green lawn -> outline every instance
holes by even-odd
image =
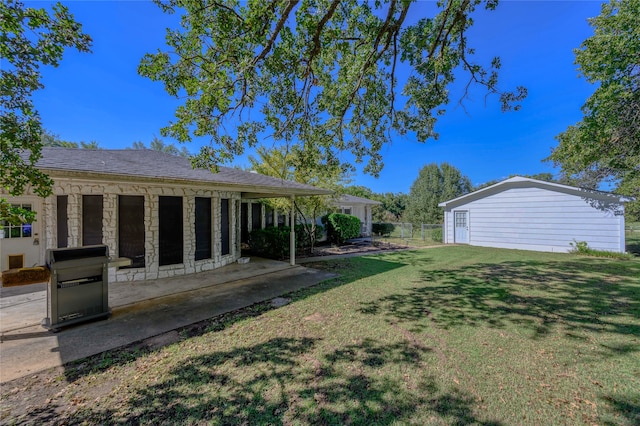
[[[627,252],[633,253],[637,256],[640,256],[640,222],[633,222],[627,224],[626,229],[626,237],[625,235],[626,242],[626,246]]]
[[[627,261],[459,246],[322,262],[311,266],[339,271],[343,277],[295,294],[290,305],[271,310],[266,303],[210,322],[204,330],[178,343],[153,352],[113,352],[69,368],[54,388],[56,393],[47,403],[48,413],[57,412],[56,420],[65,423],[140,423],[283,424],[440,425],[459,424],[514,425],[589,424],[634,425],[640,424],[640,258]],[[35,410],[17,421],[37,422],[43,410]],[[70,407],[69,400],[78,402],[64,414],[56,406]],[[89,389],[106,389],[97,397]]]

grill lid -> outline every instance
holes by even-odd
[[[51,264],[55,263],[80,259],[103,257],[108,259],[108,246],[104,245],[96,245],[94,246],[89,246],[74,248],[50,249],[47,253],[47,264]]]

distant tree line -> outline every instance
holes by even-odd
[[[171,143],[166,143],[161,139],[154,136],[148,147],[143,141],[134,141],[131,146],[125,149],[142,150],[146,149],[163,152],[172,155],[186,157],[191,156],[187,149],[183,146],[179,148]],[[97,141],[86,142],[84,141],[76,142],[63,140],[57,135],[49,131],[45,131],[42,135],[42,145],[50,147],[59,147],[96,150],[103,149]]]

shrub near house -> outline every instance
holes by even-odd
[[[395,225],[391,223],[374,223],[372,226],[372,231],[375,235],[382,236],[388,236],[394,231],[395,227]]]
[[[278,259],[286,258],[290,253],[290,227],[286,226],[278,227],[267,227],[263,229],[258,229],[251,232],[249,238],[249,245],[252,252],[256,254],[269,258]],[[298,224],[295,228],[296,246],[296,250],[303,251],[310,249],[310,243],[308,235],[304,231],[303,225]],[[316,239],[321,238],[324,229],[320,226],[316,226]]]
[[[354,216],[338,213],[332,213],[322,218],[322,224],[326,227],[328,240],[332,243],[339,245],[343,244],[346,240],[360,236],[361,224],[360,219]]]

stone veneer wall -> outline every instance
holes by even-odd
[[[171,185],[93,182],[85,181],[56,179],[53,189],[53,195],[45,199],[43,204],[44,238],[47,248],[57,248],[57,231],[56,216],[58,195],[68,195],[68,246],[73,247],[81,245],[82,215],[82,195],[103,195],[103,241],[109,248],[111,258],[118,258],[118,195],[144,195],[145,216],[145,268],[109,268],[109,281],[133,281],[169,277],[200,272],[221,267],[235,261],[240,257],[239,234],[239,207],[240,193],[236,192],[217,191],[209,189]],[[159,196],[183,196],[184,261],[180,264],[159,266],[158,208]],[[212,197],[212,228],[213,258],[195,261],[195,197]],[[232,229],[230,235],[230,254],[221,256],[221,220],[220,201],[223,197],[229,199],[231,208],[230,223]]]

